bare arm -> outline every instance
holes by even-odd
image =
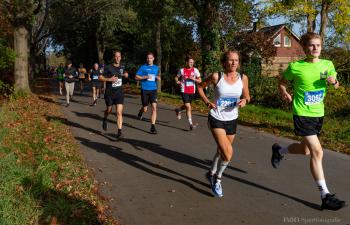
[[[292,98],[290,94],[288,93],[287,88],[288,81],[281,76],[279,76],[279,90],[281,94],[283,100],[284,100],[290,103],[291,101],[292,103]]]
[[[218,81],[218,77],[219,77],[218,73],[214,73],[209,76],[202,82],[198,85],[198,92],[202,99],[208,107],[209,108],[216,108],[216,106],[215,104],[210,102],[210,101],[204,92],[204,88],[205,88],[211,84],[212,84],[216,85]]]
[[[246,104],[250,102],[249,85],[249,81],[247,76],[243,74],[242,80],[243,82],[243,90],[242,97],[238,103],[239,108],[240,107],[244,107]]]

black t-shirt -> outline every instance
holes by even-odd
[[[95,70],[96,69],[91,69],[91,71],[90,75],[92,80],[94,81],[98,81],[100,73],[99,69]]]
[[[66,82],[70,83],[73,82],[74,82],[74,77],[75,79],[78,75],[78,73],[75,67],[71,66],[73,67],[67,68],[69,67],[65,67],[64,72],[65,70],[64,74],[65,72],[65,78]]]
[[[112,64],[107,66],[104,69],[104,77],[109,78],[113,77],[114,76],[118,77],[118,80],[115,82],[106,82],[106,90],[113,91],[117,91],[122,90],[122,76],[125,71],[125,67],[122,65],[121,65],[118,67],[117,67]]]

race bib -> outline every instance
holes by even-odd
[[[122,68],[120,68],[120,74],[123,75],[124,69]]]
[[[98,75],[93,75],[93,80],[97,80],[98,79]]]
[[[151,81],[155,81],[155,77],[157,77],[153,74],[148,74],[148,79],[146,80]]]
[[[112,83],[112,87],[115,88],[116,87],[120,87],[122,84],[122,79],[118,79],[118,80]]]
[[[318,104],[323,101],[324,95],[324,90],[317,90],[319,91],[314,91],[304,92],[304,104],[307,105],[311,105]]]
[[[194,82],[192,81],[185,81],[185,86],[189,87],[190,86],[194,86]]]
[[[223,109],[233,109],[237,104],[238,98],[232,97],[221,97],[217,100],[217,104],[216,102],[218,108]]]

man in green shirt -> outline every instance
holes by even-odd
[[[310,164],[310,169],[317,186],[320,191],[322,202],[321,209],[338,210],[345,206],[345,202],[338,199],[335,195],[330,193],[327,187],[322,166],[323,150],[318,137],[320,134],[323,122],[324,112],[324,104],[323,102],[328,86],[339,87],[339,83],[336,78],[337,73],[332,62],[328,60],[324,60],[319,58],[322,48],[322,38],[318,34],[312,33],[307,33],[301,37],[300,41],[306,55],[306,59],[301,60],[290,63],[287,69],[280,78],[279,88],[283,99],[293,104],[293,110],[294,130],[296,135],[302,137],[301,143],[294,143],[286,147],[282,147],[276,143],[272,146],[272,151],[271,162],[273,167],[277,168],[285,153],[296,154],[311,155]],[[288,81],[291,81],[293,85],[293,98],[287,90]]]

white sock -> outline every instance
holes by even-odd
[[[210,171],[212,175],[216,173],[218,167],[218,163],[220,158],[220,156],[218,152],[216,152],[216,154],[214,156],[212,163],[211,169]]]
[[[188,118],[189,124],[192,125],[192,118]]]
[[[279,153],[281,154],[285,154],[289,153],[288,149],[288,145],[287,147],[281,147],[283,148],[279,149]]]
[[[321,195],[321,198],[323,198],[327,195],[326,194],[330,193],[327,187],[326,182],[325,180],[320,180],[316,181],[316,183]]]
[[[217,173],[217,177],[220,178],[221,178],[224,171],[225,170],[229,163],[229,161],[223,161],[221,157],[220,156],[219,164],[219,168]]]

